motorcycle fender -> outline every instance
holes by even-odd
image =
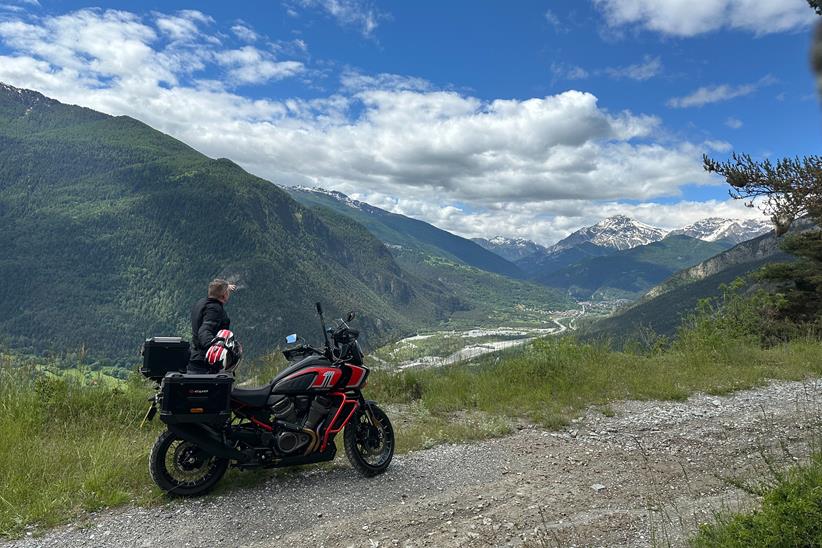
[[[209,427],[203,424],[192,423],[167,424],[168,430],[172,432],[184,440],[194,443],[206,452],[216,457],[232,459],[242,462],[248,461],[248,456],[241,452],[227,445],[219,434]]]

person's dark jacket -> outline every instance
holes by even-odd
[[[205,362],[205,355],[210,343],[221,329],[228,329],[230,325],[230,320],[224,309],[222,302],[216,299],[208,297],[196,302],[192,308],[191,313],[192,336],[190,368],[192,364],[196,368],[208,368]]]

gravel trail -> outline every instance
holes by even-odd
[[[630,401],[613,404],[608,417],[593,409],[559,433],[528,427],[508,437],[471,444],[442,446],[397,457],[385,475],[371,479],[360,478],[338,454],[339,467],[309,469],[272,479],[252,488],[238,488],[217,496],[173,502],[158,508],[123,508],[94,514],[82,523],[55,529],[42,536],[1,544],[8,547],[59,546],[184,546],[211,547],[234,546],[450,546],[515,545],[646,546],[658,543],[680,546],[698,523],[709,521],[716,510],[750,508],[756,501],[721,478],[760,477],[764,474],[763,450],[772,453],[783,466],[807,455],[811,431],[819,431],[822,401],[822,380],[783,382],[722,397],[698,394],[683,402]]]

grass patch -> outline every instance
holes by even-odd
[[[769,379],[795,379],[822,374],[822,345],[811,341],[796,341],[765,350],[744,340],[725,340],[719,345],[677,345],[666,351],[648,355],[611,351],[603,344],[581,344],[569,338],[547,338],[536,341],[527,347],[480,359],[470,364],[440,369],[407,370],[400,372],[375,371],[369,380],[370,396],[379,401],[398,403],[420,402],[436,417],[462,410],[479,411],[492,415],[527,418],[548,427],[557,427],[565,424],[582,410],[591,405],[605,406],[611,401],[625,399],[681,400],[698,391],[721,394],[758,385]]]
[[[81,511],[91,511],[132,501],[146,503],[160,494],[154,489],[147,472],[148,450],[156,437],[158,425],[141,430],[138,426],[148,406],[149,391],[145,387],[98,385],[85,383],[75,376],[59,377],[29,369],[0,368],[0,513],[0,536],[16,536],[28,525],[50,526],[63,522]]]
[[[419,400],[409,405],[393,406],[389,411],[395,431],[398,454],[414,450],[429,448],[442,443],[450,443],[484,439],[506,435],[511,432],[511,421],[499,416],[487,415],[483,413],[473,413],[461,412],[448,415],[434,415]]]
[[[807,465],[795,467],[776,479],[776,484],[764,492],[761,508],[753,513],[718,516],[716,523],[702,526],[699,532],[691,541],[691,545],[697,547],[746,547],[799,546],[822,546],[822,453],[816,453]]]

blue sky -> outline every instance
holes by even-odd
[[[701,172],[701,153],[722,157],[737,149],[761,158],[818,153],[820,149],[820,110],[807,60],[813,14],[803,0],[761,0],[753,12],[746,0],[560,0],[548,2],[366,2],[358,0],[290,0],[283,2],[104,2],[0,0],[0,81],[105,112],[134,116],[208,154],[232,158],[250,171],[276,183],[329,187],[468,236],[520,236],[551,244],[571,230],[620,212],[669,229],[709,215],[756,216],[728,199],[725,185]]]

